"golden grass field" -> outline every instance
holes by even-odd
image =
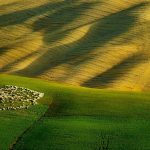
[[[14,74],[31,77],[35,77],[57,82],[81,86],[121,90],[146,91],[150,89],[150,0],[66,0],[12,0],[0,0],[0,73]]]

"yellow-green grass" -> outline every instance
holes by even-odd
[[[150,93],[130,92],[121,92],[105,90],[85,88],[82,87],[68,86],[62,84],[52,83],[45,81],[37,79],[15,76],[6,75],[2,74],[4,75],[0,75],[1,80],[0,85],[10,84],[20,86],[26,87],[31,89],[45,93],[45,97],[39,101],[39,104],[46,109],[47,105],[49,108],[41,119],[31,126],[31,128],[24,134],[19,139],[16,144],[13,148],[19,150],[28,149],[37,150],[46,149],[44,150],[51,149],[55,150],[59,149],[66,150],[66,149],[73,150],[79,149],[80,150],[89,150],[98,149],[101,144],[102,136],[106,137],[105,141],[109,135],[110,137],[110,142],[109,146],[114,150],[127,150],[139,149],[145,150],[150,148],[149,140],[150,136],[149,132],[150,122],[150,109],[149,111],[150,103]],[[15,141],[14,137],[9,139],[9,136],[9,133],[18,129],[16,124],[16,129],[15,126],[15,121],[26,122],[26,120],[19,119],[14,117],[14,120],[9,119],[3,123],[1,128],[1,132],[8,136],[1,137],[0,141],[10,139],[8,141],[7,146]],[[15,111],[6,112],[2,112],[1,116],[6,119],[10,117]],[[17,132],[15,136],[19,135],[22,130],[23,133],[26,127],[30,125],[25,123],[26,125],[24,127],[21,123],[19,133]],[[11,120],[13,122],[14,128],[7,130],[3,130],[11,124]],[[22,111],[21,115],[27,114],[27,116],[31,116],[26,111]],[[8,116],[4,113],[9,114]],[[33,111],[31,107],[30,110]]]
[[[150,44],[149,40],[150,36],[150,17],[149,13],[150,9],[150,5],[149,0],[87,0],[73,0],[69,1],[57,0],[38,0],[38,3],[33,0],[28,0],[24,1],[20,0],[0,0],[0,68],[2,73],[15,74],[25,76],[42,78],[51,81],[55,81],[68,84],[100,88],[121,90],[144,91],[150,89],[150,80],[149,76],[150,72],[150,54],[149,52]]]

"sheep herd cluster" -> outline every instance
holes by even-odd
[[[34,105],[37,104],[37,100],[43,97],[44,95],[44,93],[42,93],[28,89],[23,87],[19,87],[10,85],[5,85],[4,87],[0,88],[0,110],[12,110],[23,109],[27,109],[30,105]]]

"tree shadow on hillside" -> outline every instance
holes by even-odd
[[[138,63],[142,63],[146,60],[146,56],[142,54],[142,52],[135,54],[124,60],[118,64],[114,66],[110,69],[106,71],[105,72],[98,75],[87,81],[83,84],[81,85],[87,87],[92,87],[90,88],[95,87],[106,88],[108,86],[116,80],[121,77],[125,75],[129,71],[133,68],[137,66],[138,65],[140,64]]]
[[[70,0],[72,1],[69,1],[65,2],[67,1],[53,2],[47,3],[43,5],[41,5],[37,7],[27,9],[13,12],[11,13],[0,15],[0,27],[5,27],[7,26],[20,24],[33,17],[49,12],[49,13],[54,11],[57,10],[58,10],[69,5],[72,6],[70,5],[75,4],[79,1],[77,0]]]
[[[46,37],[48,33],[56,35],[56,31],[57,32],[63,27],[72,22],[77,18],[84,12],[91,7],[97,3],[93,2],[89,2],[79,3],[78,5],[78,0],[72,0],[66,2],[66,1],[55,3],[51,3],[47,4],[34,8],[24,10],[12,13],[13,14],[8,14],[0,16],[1,21],[0,26],[14,25],[22,23],[28,19],[43,13],[45,13],[47,14],[43,17],[34,22],[33,27],[33,32],[38,32],[36,31],[44,30],[45,34],[44,39],[44,43],[49,45],[52,42],[56,42],[56,39],[52,38],[52,40],[46,41],[48,38]],[[7,65],[2,68],[2,71],[7,70],[12,66],[18,62],[24,58],[22,58],[17,60],[16,60],[10,64]],[[57,39],[59,39],[66,35],[62,34],[57,37]],[[69,34],[70,30],[66,33]],[[5,49],[1,48],[3,51],[4,53],[4,50]],[[48,36],[52,37],[49,35],[48,35]],[[54,12],[52,11],[55,10]],[[39,51],[41,50],[36,50]]]
[[[10,49],[7,47],[0,47],[0,55],[1,55]]]
[[[4,26],[5,27],[6,27],[10,28],[8,26],[18,25],[22,24],[29,19],[33,18],[34,17],[38,17],[40,15],[44,15],[48,13],[49,15],[55,11],[57,11],[66,7],[69,5],[70,6],[74,5],[79,2],[77,1],[79,0],[68,0],[70,1],[65,2],[67,1],[52,2],[42,5],[41,5],[37,7],[27,9],[13,12],[6,14],[4,14],[0,15],[0,26],[2,30]],[[2,54],[3,53],[5,49],[2,47],[0,47],[0,54]],[[9,5],[3,6],[2,4],[1,8],[9,7]],[[10,6],[13,5],[15,5],[15,3],[11,3]]]
[[[33,31],[37,31],[42,30],[44,31],[44,39],[43,37],[44,43],[46,43],[48,45],[52,43],[57,43],[57,41],[63,38],[71,33],[71,30],[63,29],[64,28],[68,26],[72,26],[72,23],[78,18],[85,12],[89,9],[93,7],[93,6],[97,4],[98,3],[92,2],[85,2],[83,3],[70,6],[72,5],[70,5],[57,11],[52,14],[48,14],[44,17],[36,21],[33,25]],[[63,30],[64,32],[61,31]]]
[[[87,57],[79,62],[75,60],[83,56],[85,56],[89,54],[97,48],[102,47],[107,43],[122,34],[128,31],[134,24],[137,20],[137,16],[133,12],[139,9],[143,6],[145,6],[145,3],[141,3],[139,4],[131,7],[127,9],[114,14],[112,14],[103,18],[104,19],[95,20],[94,25],[93,25],[85,36],[79,40],[73,43],[57,47],[49,50],[38,59],[30,65],[25,69],[19,72],[19,73],[26,74],[27,71],[29,76],[34,76],[39,75],[46,71],[55,67],[61,64],[67,64],[71,63],[73,67],[82,64],[82,62],[88,61],[90,59],[95,59]],[[49,18],[52,23],[54,22],[59,23],[59,18],[65,14],[67,13],[63,10],[61,11],[56,13],[56,18],[52,17],[52,19]],[[70,8],[68,8],[66,12],[71,13],[68,18],[65,19],[69,22],[72,21],[71,17],[74,17],[74,12],[71,12]],[[52,31],[49,27],[44,28],[46,29],[45,33],[51,31]],[[44,38],[44,41],[47,45],[51,42]],[[60,26],[56,25],[56,29],[54,26],[54,29],[58,30]],[[99,52],[101,55],[105,50],[105,49]],[[38,25],[36,25],[34,29],[38,29]],[[75,17],[77,18],[79,13],[77,13]],[[47,21],[45,19],[41,21],[43,22]],[[64,14],[61,13],[64,12]]]
[[[95,3],[85,2],[87,3],[76,4],[67,6],[62,8],[58,10],[54,13],[49,13],[44,17],[36,21],[35,22],[33,26],[33,31],[36,32],[41,30],[43,31],[44,29],[45,33],[44,37],[43,39],[45,44],[50,45],[50,43],[57,42],[56,40],[56,36],[57,36],[57,40],[58,40],[62,38],[67,34],[70,34],[68,33],[72,31],[70,30],[69,30],[64,34],[59,34],[59,37],[57,33],[62,29],[60,28],[62,28],[68,24],[72,22],[77,18],[79,18],[81,14],[91,7],[97,3],[93,2]],[[45,57],[46,60],[50,59],[48,57],[50,57],[52,56],[54,59],[53,54],[51,56],[48,55],[46,59]],[[5,66],[5,68],[9,67],[9,65],[7,66]],[[48,52],[51,53],[51,50]],[[48,35],[47,37],[47,33],[49,33]],[[57,51],[57,47],[55,50]],[[36,62],[35,63],[37,66]],[[54,33],[54,37],[53,35]],[[66,45],[65,47],[67,47]],[[49,36],[51,37],[48,37]]]

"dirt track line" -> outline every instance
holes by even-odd
[[[45,114],[49,108],[38,118],[38,119],[33,122],[31,126],[30,126],[19,135],[16,139],[10,146],[8,149],[9,150],[15,150],[16,145],[20,142],[18,141],[22,141],[21,140],[25,134],[31,130],[32,130],[32,129],[36,123],[42,120],[42,119],[45,115]]]

